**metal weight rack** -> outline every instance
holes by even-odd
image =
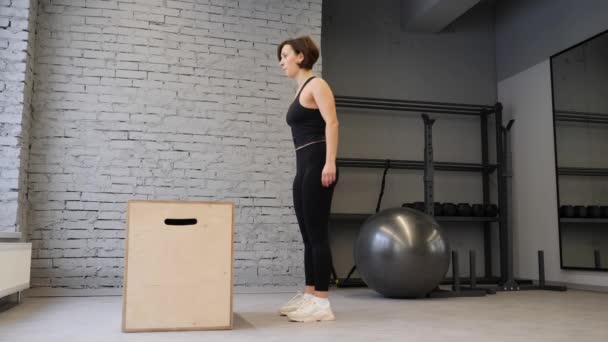
[[[505,169],[505,148],[502,136],[504,128],[502,126],[502,106],[499,102],[492,106],[438,102],[398,100],[345,96],[335,96],[336,106],[343,108],[352,108],[417,113],[423,114],[425,125],[425,161],[377,159],[337,158],[338,167],[379,168],[384,169],[382,185],[376,209],[378,213],[384,191],[385,177],[389,169],[425,170],[425,207],[427,213],[433,215],[433,173],[437,171],[458,172],[472,172],[481,173],[482,179],[483,205],[490,204],[490,177],[496,171],[497,193],[499,213],[497,217],[462,217],[436,216],[438,222],[478,222],[484,225],[484,257],[485,265],[484,276],[478,280],[473,278],[469,281],[484,284],[510,285],[514,283],[511,256],[508,252],[512,250],[511,241],[508,234],[506,221],[507,211],[507,199]],[[481,163],[436,162],[432,160],[432,138],[431,127],[434,120],[428,117],[428,113],[444,115],[473,116],[480,118],[481,144]],[[500,252],[500,276],[493,276],[492,259],[491,227],[494,222],[498,224]],[[488,116],[495,114],[495,129],[497,163],[493,164],[489,163],[489,123]],[[365,286],[361,280],[351,278],[356,266],[352,267],[346,278],[339,278],[332,264],[333,281],[340,287]],[[372,214],[353,214],[331,213],[329,222],[345,221],[362,222]],[[467,284],[467,279],[448,278],[441,284]],[[530,280],[517,280],[518,283],[531,284]]]

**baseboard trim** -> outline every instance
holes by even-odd
[[[106,296],[123,296],[123,288],[101,288],[81,289],[63,288],[41,287],[34,287],[23,292],[24,297],[83,297]],[[271,293],[291,293],[302,289],[301,287],[291,286],[236,286],[232,289],[234,294],[248,294]]]
[[[603,286],[587,285],[583,284],[567,283],[557,283],[555,284],[565,286],[569,289],[572,289],[585,291],[598,292],[608,292],[608,286]]]
[[[102,288],[80,289],[62,288],[40,287],[36,287],[25,290],[22,293],[24,297],[83,297],[106,296],[123,296],[123,288]],[[249,294],[272,293],[292,293],[302,289],[297,286],[235,286],[233,290],[233,294]],[[608,287],[570,283],[556,282],[547,282],[548,285],[556,285],[565,286],[569,289],[576,290],[596,292],[608,292]]]

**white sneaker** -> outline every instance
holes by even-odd
[[[325,321],[332,321],[336,319],[329,305],[323,306],[308,298],[305,303],[296,310],[288,313],[287,316],[291,321],[302,322]]]
[[[307,301],[306,294],[301,292],[298,292],[297,294],[284,305],[279,309],[279,313],[283,316],[284,316],[291,312],[295,311],[302,305]]]

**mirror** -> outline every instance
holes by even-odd
[[[587,40],[552,57],[551,62],[557,180],[561,266],[564,269],[572,269],[608,271],[608,31]]]

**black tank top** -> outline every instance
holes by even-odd
[[[305,108],[300,103],[300,95],[305,86],[315,77],[313,76],[306,80],[288,110],[286,117],[287,124],[291,127],[294,144],[296,148],[300,147],[308,143],[325,139],[325,121],[318,109]]]

